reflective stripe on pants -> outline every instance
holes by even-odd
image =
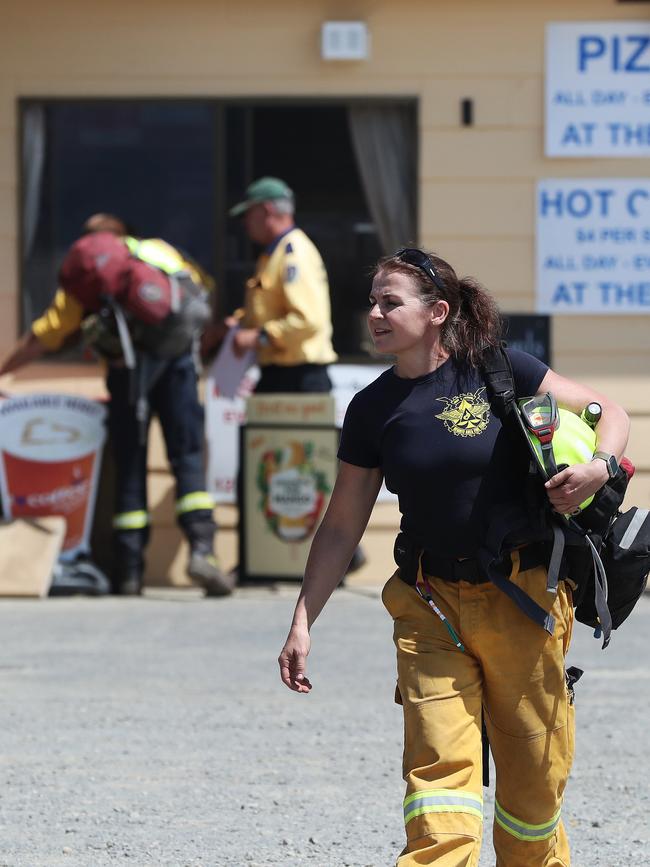
[[[198,491],[186,494],[176,501],[175,510],[177,516],[183,515],[195,511],[203,511],[207,510],[211,513],[214,507],[214,499],[207,491]]]
[[[559,808],[554,816],[547,822],[536,825],[526,823],[516,818],[503,809],[497,800],[495,803],[495,822],[508,833],[520,840],[533,842],[539,840],[546,840],[554,834],[556,828],[560,821],[561,810]]]
[[[458,812],[476,816],[480,820],[482,820],[483,810],[482,798],[473,793],[460,790],[436,789],[428,790],[424,789],[407,796],[404,800],[404,821],[406,826],[415,817],[429,813]]]
[[[143,510],[133,510],[135,511],[125,512],[114,515],[112,524],[115,530],[133,530],[142,529],[149,526],[150,522],[150,517],[147,511]]]

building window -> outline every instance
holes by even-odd
[[[24,325],[33,319],[48,303],[55,287],[56,272],[65,251],[78,236],[85,218],[98,211],[117,214],[141,236],[160,236],[187,250],[203,265],[211,269],[214,229],[213,184],[216,134],[212,107],[202,103],[129,101],[96,102],[67,101],[26,104],[23,109],[23,290],[22,306]]]
[[[380,101],[356,104],[348,101],[112,100],[26,100],[21,103],[22,141],[22,325],[27,326],[47,305],[53,296],[59,264],[88,216],[99,211],[117,214],[141,237],[161,237],[186,251],[218,280],[218,314],[227,315],[242,301],[244,280],[251,274],[257,252],[246,239],[239,221],[227,218],[227,210],[253,178],[270,173],[286,179],[297,195],[297,223],[311,236],[323,255],[330,278],[336,350],[345,358],[361,360],[367,348],[364,320],[370,267],[384,250],[415,239],[416,129],[415,103]],[[390,134],[393,142],[396,128],[403,140],[404,190],[383,189],[382,166],[365,157],[377,137]],[[383,207],[383,199],[403,202],[401,220],[393,233],[385,221],[386,210],[397,216],[397,209]]]

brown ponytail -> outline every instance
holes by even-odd
[[[496,303],[492,297],[480,283],[471,277],[465,277],[458,281],[459,308],[456,317],[449,316],[443,325],[442,334],[442,342],[445,349],[454,357],[474,365],[479,363],[483,350],[488,346],[498,345],[502,331],[502,320]]]
[[[457,361],[475,365],[479,364],[484,349],[488,346],[498,345],[502,332],[502,321],[496,302],[483,286],[472,277],[459,278],[449,263],[432,253],[426,253],[442,286],[435,285],[421,268],[407,263],[396,256],[390,256],[380,259],[374,271],[375,275],[379,273],[403,273],[414,281],[419,291],[421,301],[427,306],[432,306],[439,300],[445,300],[449,305],[449,314],[442,327],[441,340],[443,348]]]

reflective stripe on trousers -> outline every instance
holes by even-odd
[[[433,598],[463,642],[466,652],[459,651],[445,626],[414,589],[394,575],[385,585],[382,598],[394,621],[394,638],[397,650],[398,686],[396,697],[404,709],[404,777],[407,787],[404,809],[407,843],[397,862],[400,867],[434,864],[438,867],[477,867],[480,853],[482,786],[481,718],[485,720],[496,769],[496,807],[493,833],[497,867],[567,867],[570,863],[568,842],[560,814],[563,793],[573,759],[574,711],[565,684],[564,662],[574,620],[569,588],[561,581],[556,596],[546,595],[546,569],[539,567],[519,573],[516,554],[510,578],[555,616],[556,624],[552,637],[525,616],[509,598],[492,584],[451,583],[430,576]]]
[[[561,809],[558,809],[554,816],[548,822],[536,825],[526,823],[516,818],[502,808],[497,799],[495,802],[495,820],[500,827],[517,839],[525,841],[532,841],[545,840],[552,836],[560,821]]]
[[[411,794],[404,799],[404,821],[406,826],[413,818],[427,813],[458,812],[473,815],[482,820],[483,812],[483,803],[481,797],[471,792],[465,792],[457,790],[437,789],[426,790],[426,789]]]
[[[214,507],[214,501],[212,495],[204,491],[196,491],[185,495],[176,501],[175,511],[177,516],[183,515],[193,511],[206,510],[212,511]]]
[[[142,529],[148,527],[150,523],[150,517],[147,511],[143,510],[136,510],[122,513],[114,515],[112,524],[115,530],[133,530]]]

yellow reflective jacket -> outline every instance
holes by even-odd
[[[246,283],[245,306],[239,318],[243,327],[264,328],[269,338],[268,344],[258,349],[258,361],[262,366],[272,364],[290,366],[302,363],[329,364],[338,360],[332,345],[332,330],[329,288],[325,267],[317,248],[302,230],[294,227],[258,259],[255,276]]]

